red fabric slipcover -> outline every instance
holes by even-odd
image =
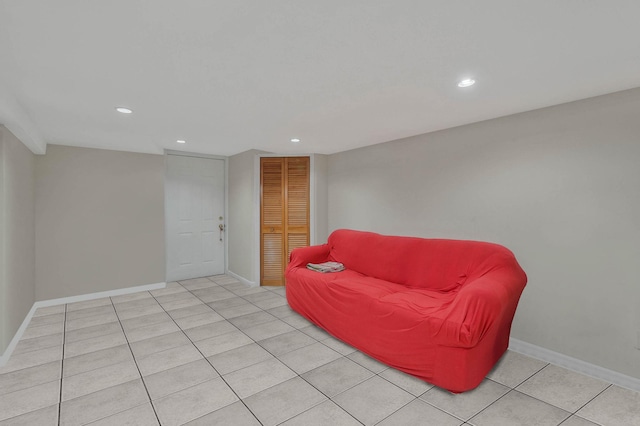
[[[338,338],[386,364],[453,392],[461,392],[476,388],[507,349],[511,325],[520,296],[528,279],[511,252],[503,246],[484,242],[385,236],[373,233],[339,229],[330,235],[327,244],[295,249],[292,253],[285,275],[287,300],[294,310]],[[346,271],[325,274],[308,270],[306,264],[326,261],[336,261],[344,264]]]

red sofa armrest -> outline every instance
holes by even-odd
[[[330,249],[328,244],[319,245],[297,248],[291,252],[289,265],[287,266],[287,270],[298,267],[305,267],[309,263],[322,263],[328,261]]]
[[[455,299],[443,314],[439,337],[443,339],[442,344],[455,347],[474,347],[490,329],[497,327],[509,330],[513,319],[518,302],[527,280],[523,270],[519,269],[501,268],[490,272],[464,285],[460,290]]]

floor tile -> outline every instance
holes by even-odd
[[[52,324],[48,324],[26,328],[21,338],[22,339],[27,339],[36,338],[53,334],[60,333],[64,332],[64,323],[62,322]]]
[[[2,395],[0,399],[0,420],[4,420],[47,407],[59,402],[60,381],[56,380],[51,382],[39,385]]]
[[[571,417],[564,421],[561,425],[562,426],[600,426],[595,423],[589,421],[578,416],[574,415],[571,416]]]
[[[105,297],[101,298],[83,301],[70,303],[67,304],[66,309],[67,313],[93,308],[105,306],[108,306],[112,304],[110,297]]]
[[[91,426],[113,426],[117,425],[120,426],[155,426],[159,425],[157,418],[150,402],[145,404],[132,408],[94,422],[90,423]]]
[[[65,325],[65,329],[67,332],[70,331],[94,326],[108,323],[118,321],[118,317],[114,311],[87,317],[71,319],[68,318]]]
[[[241,316],[230,319],[229,322],[235,325],[238,329],[243,330],[259,325],[276,320],[277,318],[272,315],[268,313],[263,311],[259,311],[254,313]]]
[[[473,418],[468,422],[475,426],[527,426],[531,425],[542,426],[556,426],[569,417],[570,413],[550,405],[514,390],[513,390]]]
[[[167,291],[171,291],[170,293],[166,293],[161,295],[153,294],[157,302],[161,304],[172,301],[179,300],[187,298],[194,298],[193,294],[189,291],[184,288],[171,288],[169,289],[163,289]]]
[[[182,285],[176,283],[175,285],[168,285],[164,288],[150,291],[150,294],[159,301],[160,301],[162,297],[179,293],[184,293],[188,290]]]
[[[188,298],[162,303],[160,305],[167,311],[187,307],[199,305],[205,303],[194,297]]]
[[[265,289],[261,289],[261,291],[252,293],[253,294],[249,294],[242,296],[245,299],[254,304],[258,301],[270,299],[278,296],[270,292]]]
[[[485,379],[477,388],[463,393],[455,394],[437,387],[433,387],[419,398],[446,412],[466,421],[493,403],[511,390],[505,386],[487,379]]]
[[[318,342],[287,353],[279,357],[279,359],[298,374],[302,374],[323,365],[342,357],[342,355],[334,351],[321,343]]]
[[[298,329],[302,332],[309,335],[319,341],[326,339],[332,336],[324,330],[314,325],[311,325]]]
[[[56,305],[52,306],[44,307],[37,308],[35,312],[34,313],[33,317],[38,317],[40,316],[53,314],[60,313],[64,313],[66,310],[66,305],[64,304],[59,304],[61,305]]]
[[[297,314],[292,315],[288,316],[282,318],[282,321],[286,322],[288,324],[297,329],[301,329],[310,326],[312,323],[305,318]]]
[[[272,358],[223,376],[225,380],[242,400],[243,399],[297,376],[296,374],[275,358]]]
[[[218,313],[227,319],[229,319],[248,314],[261,311],[261,309],[254,305],[249,303],[235,306],[227,308],[221,308],[216,310]]]
[[[200,306],[204,306],[208,308],[209,312],[199,314],[181,318],[175,319],[174,320],[178,326],[184,330],[224,320],[224,318],[212,310],[206,305],[197,305]]]
[[[426,426],[459,426],[464,423],[460,420],[418,399],[416,399],[392,414],[377,425],[384,426],[413,426],[417,425]]]
[[[195,342],[210,338],[235,331],[238,331],[237,328],[227,321],[223,321],[196,327],[189,329],[183,331],[193,342]]]
[[[133,381],[105,389],[74,399],[62,402],[60,406],[60,426],[81,425],[105,418],[143,404],[149,400],[141,379],[138,379]]]
[[[180,330],[178,326],[172,321],[165,321],[143,327],[139,327],[132,330],[126,331],[127,340],[131,343],[147,339],[154,337],[163,335],[173,333]]]
[[[52,314],[35,317],[32,317],[29,323],[29,327],[34,327],[43,325],[54,324],[58,324],[64,322],[65,317],[65,313],[55,313],[57,314]]]
[[[207,282],[186,284],[182,286],[185,288],[191,291],[207,288],[219,287],[217,286],[219,285],[211,281],[207,280]]]
[[[221,378],[217,378],[172,394],[166,397],[153,401],[156,412],[163,426],[177,426],[200,417],[230,404],[238,400],[236,396]]]
[[[67,377],[82,373],[106,366],[133,359],[131,352],[127,344],[117,346],[77,356],[64,359],[63,364],[63,377]]]
[[[487,378],[512,388],[514,388],[539,371],[547,365],[548,363],[508,350],[489,373]]]
[[[317,368],[300,376],[307,381],[327,396],[332,397],[365,381],[373,376],[372,372],[347,358],[343,357]]]
[[[47,348],[61,346],[63,342],[64,333],[55,333],[52,334],[30,339],[26,339],[22,338],[18,343],[12,354],[12,356],[36,350],[46,349]]]
[[[140,374],[134,362],[130,360],[125,361],[64,378],[62,382],[62,396],[61,401],[65,401],[80,397],[94,392],[135,380],[140,378]]]
[[[69,309],[69,304],[66,314],[66,320],[68,321],[81,319],[99,315],[105,315],[111,313],[115,313],[114,306],[110,303],[100,306],[80,309],[79,310],[71,311]]]
[[[295,330],[295,329],[282,321],[276,319],[276,320],[267,322],[262,324],[251,327],[244,330],[243,331],[246,335],[253,339],[257,341],[266,339],[271,337],[289,332]]]
[[[242,402],[238,401],[187,423],[186,426],[206,426],[217,425],[250,426],[260,426],[260,424],[253,414],[250,412]]]
[[[276,336],[256,342],[275,356],[279,356],[292,351],[317,342],[316,340],[309,336],[296,330]]]
[[[163,322],[173,322],[173,320],[166,312],[162,312],[136,317],[129,319],[124,320],[120,320],[123,329],[128,332],[137,328],[144,327],[150,325],[157,324]]]
[[[151,354],[184,345],[191,344],[191,342],[181,330],[176,332],[167,334],[131,343],[130,346],[132,351],[136,358],[141,358]]]
[[[253,343],[253,340],[248,337],[243,333],[237,330],[206,339],[197,341],[194,343],[204,356],[208,357],[242,346]]]
[[[64,355],[65,359],[104,349],[121,345],[127,343],[124,333],[121,330],[117,332],[105,335],[65,344],[64,349]]]
[[[334,402],[361,422],[367,425],[372,425],[382,420],[413,400],[414,396],[385,380],[379,377],[375,376],[332,398]]]
[[[247,345],[208,357],[209,361],[221,375],[223,375],[273,358],[274,356],[257,344],[253,343]]]
[[[207,361],[203,359],[195,361],[153,374],[146,376],[144,379],[147,389],[152,399],[155,400],[198,384],[215,378],[220,377]]]
[[[211,308],[217,311],[221,309],[230,308],[237,306],[244,305],[249,305],[251,303],[240,297],[233,297],[226,299],[207,303]]]
[[[165,312],[163,308],[158,304],[154,302],[154,304],[142,307],[123,310],[118,310],[117,315],[120,320],[124,320],[142,316],[148,315]]]
[[[0,367],[0,374],[4,374],[22,369],[57,361],[62,359],[63,353],[62,345],[58,346],[36,350],[18,354],[13,354],[4,366]]]
[[[415,396],[420,396],[433,387],[434,386],[428,383],[423,380],[400,371],[393,368],[388,368],[380,373],[379,376],[387,380],[405,390]]]
[[[111,297],[112,304],[116,305],[127,302],[148,298],[152,298],[151,294],[147,291],[142,291],[138,292],[122,295],[114,296]]]
[[[202,359],[202,356],[198,350],[191,344],[185,345],[152,354],[142,358],[136,359],[139,369],[143,376],[146,376],[173,368],[182,365],[201,359]]]
[[[347,357],[361,365],[377,374],[378,374],[390,367],[378,361],[359,351],[357,351],[348,355]]]
[[[273,308],[287,305],[287,300],[280,296],[273,295],[273,297],[260,300],[254,302],[255,305],[265,310]]]
[[[61,361],[54,361],[54,362],[43,364],[36,366],[15,371],[0,375],[0,396],[14,392],[61,379],[61,375],[62,365]]]
[[[567,411],[574,412],[580,408],[607,388],[609,384],[600,380],[567,370],[561,367],[552,365],[548,365],[516,388],[519,391]]]
[[[640,392],[636,392],[613,385],[612,385],[577,412],[577,415],[593,422],[609,426],[636,426],[640,425]]]
[[[285,305],[273,308],[267,310],[268,313],[278,318],[283,318],[294,315],[295,313],[291,307],[287,304],[288,305]]]
[[[168,314],[175,320],[182,318],[209,312],[212,312],[212,308],[207,305],[195,305],[191,306],[167,311]]]
[[[50,406],[26,413],[25,414],[0,421],[0,426],[58,426],[58,419],[59,405],[55,404]]]
[[[296,377],[292,379],[274,386],[243,400],[247,406],[256,416],[261,423],[266,426],[274,426],[299,414],[328,399],[316,389],[300,378]]]
[[[114,305],[117,312],[120,317],[121,313],[137,309],[140,309],[154,306],[159,307],[159,303],[152,297],[148,298],[143,298],[121,303]]]
[[[185,285],[201,283],[206,283],[211,281],[207,278],[202,277],[200,278],[196,278],[184,280],[179,281],[180,284],[184,286]]]
[[[71,343],[87,339],[114,333],[123,331],[122,330],[121,324],[117,321],[96,325],[65,332],[65,343]]]
[[[326,401],[304,412],[281,424],[283,426],[322,426],[329,425],[352,426],[359,426],[362,424],[341,408],[331,401]],[[414,423],[415,426],[422,423]]]
[[[320,342],[343,355],[348,355],[353,353],[357,351],[357,349],[333,337],[329,338],[325,339]]]

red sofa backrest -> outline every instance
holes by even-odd
[[[428,239],[410,237],[386,236],[374,233],[342,229],[334,231],[328,238],[331,260],[343,263],[345,267],[365,275],[416,288],[426,288],[442,291],[449,291],[458,288],[468,280],[477,278],[494,269],[505,267],[521,269],[511,251],[500,245],[492,243],[462,240]]]

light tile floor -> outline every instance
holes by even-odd
[[[164,289],[38,309],[7,365],[0,368],[0,425],[236,425],[439,425],[502,425],[625,426],[640,425],[640,394],[509,351],[477,389],[457,396],[383,365],[329,335],[289,309],[282,288],[250,288],[225,275],[171,283]]]

